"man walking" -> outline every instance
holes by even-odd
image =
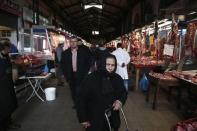
[[[117,62],[117,68],[116,73],[120,75],[124,81],[124,84],[127,91],[128,91],[128,76],[127,65],[128,65],[130,61],[130,57],[127,51],[123,49],[122,48],[122,43],[118,43],[117,45],[117,49],[111,53],[116,56]]]
[[[63,86],[64,82],[63,83],[62,76],[63,76],[60,62],[61,62],[61,57],[63,50],[64,43],[59,43],[57,49],[56,47],[55,56],[55,63],[56,69],[57,83],[58,86]]]
[[[70,48],[69,48],[62,53],[61,64],[62,70],[65,77],[70,87],[71,91],[71,93],[74,104],[73,108],[75,108],[76,97],[76,93],[77,89],[82,81],[88,73],[90,68],[91,62],[91,56],[89,53],[89,51],[85,50],[82,48],[77,46],[79,41],[78,38],[74,37],[73,36],[70,40]]]

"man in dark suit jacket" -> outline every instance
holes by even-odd
[[[70,40],[70,48],[69,48],[62,53],[61,64],[62,70],[65,77],[70,87],[71,91],[72,98],[75,105],[76,95],[76,91],[82,81],[88,73],[90,68],[91,62],[91,56],[90,51],[79,46],[78,45],[79,39],[74,37],[73,36]]]

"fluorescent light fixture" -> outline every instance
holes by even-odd
[[[165,28],[165,30],[170,30],[171,28],[172,27],[169,27]]]
[[[29,36],[31,34],[19,32],[19,34],[28,35]]]
[[[166,21],[166,22],[158,25],[159,28],[173,24],[172,23],[172,21]]]
[[[43,36],[35,34],[34,36],[33,34],[34,38],[40,37],[41,38],[45,38],[45,36]]]
[[[88,4],[84,5],[84,9],[88,9],[94,7],[99,9],[103,9],[103,5],[102,4],[90,3],[92,4]]]
[[[158,24],[168,21],[168,19],[164,19],[160,21],[159,20]]]
[[[58,28],[57,31],[62,31],[62,28]]]
[[[43,49],[46,49],[47,48],[47,44],[45,38],[43,41]]]
[[[92,31],[92,35],[99,35],[99,31]]]
[[[192,15],[197,13],[197,12],[193,11],[194,12],[191,12],[187,15]]]
[[[95,31],[95,35],[99,35],[99,31]]]

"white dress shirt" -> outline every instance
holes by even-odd
[[[130,61],[130,57],[128,53],[128,52],[121,48],[117,48],[116,50],[112,52],[113,56],[114,54],[117,60],[117,68],[116,73],[120,75],[123,79],[128,79],[127,65],[128,65]],[[125,64],[125,65],[123,68],[122,65],[124,62]]]
[[[73,72],[76,72],[77,70],[77,49],[73,49],[72,51],[71,49],[72,55],[72,64]]]

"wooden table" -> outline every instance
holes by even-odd
[[[191,88],[195,88],[196,90],[197,86],[197,83],[192,82],[192,81],[181,77],[176,75],[171,75],[174,77],[178,79],[181,86],[180,87],[178,90],[178,103],[177,101],[179,109],[181,106],[182,92],[183,88],[186,88],[187,90],[188,96],[190,96],[192,94],[191,89]],[[185,73],[194,73],[194,71],[196,75],[196,69],[195,71],[191,70],[193,71],[182,71]]]
[[[147,103],[149,101],[150,91],[151,85],[155,85],[154,95],[153,100],[152,108],[154,111],[157,107],[159,93],[160,87],[177,87],[179,86],[179,82],[175,77],[174,80],[172,76],[172,79],[164,79],[166,78],[159,76],[161,77],[157,77],[153,76],[150,72],[148,78],[150,82],[146,98]],[[162,73],[161,75],[163,75]],[[171,90],[170,91],[171,93]]]
[[[143,69],[147,69],[152,70],[158,65],[146,65],[140,64],[136,64],[132,62],[130,63],[135,67],[136,71],[136,75],[135,84],[135,90],[137,90],[139,85],[139,84],[140,70]]]

